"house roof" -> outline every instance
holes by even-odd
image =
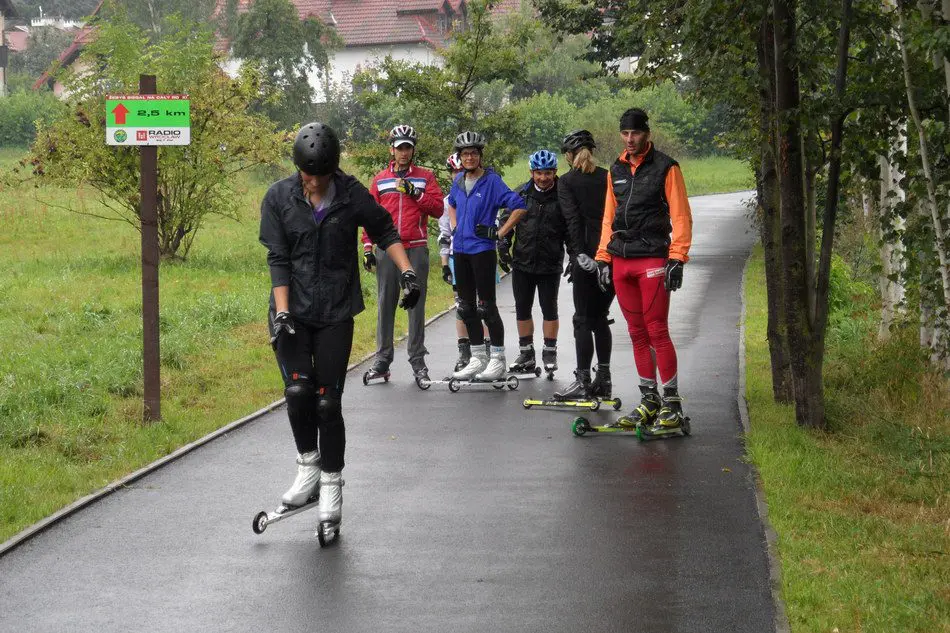
[[[29,33],[16,27],[15,29],[4,32],[4,38],[6,43],[12,53],[18,53],[24,51],[28,47]]]
[[[77,33],[72,42],[61,54],[58,59],[51,68],[42,74],[32,86],[33,90],[38,90],[44,85],[48,83],[51,77],[51,72],[55,69],[67,66],[77,59],[83,47],[92,40],[96,27],[87,25],[80,29]],[[97,15],[103,5],[105,0],[100,1],[89,17],[93,17]]]
[[[444,44],[445,34],[439,31],[438,15],[458,12],[463,0],[355,0],[291,0],[301,19],[315,18],[335,28],[346,47],[410,43],[426,43],[438,46]],[[251,4],[250,0],[238,0],[238,12],[245,12]],[[226,0],[218,0],[217,12],[223,10]],[[227,40],[219,40],[219,47],[227,48]]]

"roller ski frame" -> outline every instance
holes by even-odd
[[[417,379],[416,383],[419,388],[423,390],[427,390],[433,385],[447,385],[449,390],[453,393],[459,392],[463,387],[472,386],[490,385],[497,390],[501,390],[506,387],[512,391],[519,388],[520,382],[518,375],[511,374],[497,380],[491,381],[466,380],[449,377],[439,380],[433,380]]]
[[[381,380],[384,382],[388,383],[392,374],[388,369],[385,373],[377,374],[372,368],[364,373],[362,379],[364,386],[368,385],[372,382]]]
[[[571,409],[588,409],[591,411],[596,411],[600,409],[602,405],[610,406],[616,411],[620,410],[622,406],[622,402],[620,398],[595,398],[597,397],[583,400],[562,400],[552,399],[548,400],[532,399],[525,399],[522,404],[525,409],[530,409],[533,407],[558,409],[562,408]]]
[[[616,424],[604,425],[591,425],[587,418],[579,417],[573,420],[571,429],[574,436],[581,437],[588,433],[609,433],[621,435],[635,435],[641,441],[676,436],[689,436],[691,433],[689,417],[684,417],[681,426],[665,429],[656,425],[648,427],[639,426],[625,427]]]
[[[256,535],[262,534],[269,525],[283,520],[316,507],[319,501],[319,494],[311,497],[304,505],[295,507],[282,504],[273,512],[260,511],[252,520],[252,529]],[[336,540],[340,532],[340,522],[322,521],[315,533],[322,548]]]

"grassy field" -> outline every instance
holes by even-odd
[[[950,633],[950,380],[930,370],[919,349],[913,328],[899,332],[887,344],[876,339],[877,313],[873,289],[850,277],[845,266],[833,278],[842,307],[831,319],[824,376],[827,409],[831,427],[828,433],[806,432],[795,425],[793,408],[773,403],[769,354],[766,339],[766,302],[763,264],[760,249],[750,264],[745,284],[747,305],[746,326],[747,395],[751,419],[748,449],[762,477],[771,521],[778,534],[783,576],[782,590],[793,632]]]
[[[162,263],[161,300],[162,423],[141,427],[142,402],[139,233],[128,224],[100,220],[58,210],[48,204],[80,199],[93,212],[97,204],[91,192],[30,188],[0,190],[0,418],[0,542],[79,497],[281,397],[283,388],[266,338],[265,317],[269,284],[264,248],[257,241],[259,202],[267,184],[251,181],[235,203],[241,221],[211,219],[198,236],[189,260]],[[358,319],[352,359],[360,358],[375,347],[375,278],[362,273],[367,309]],[[436,265],[431,268],[427,312],[431,315],[451,305],[451,294]],[[720,158],[683,165],[687,176],[723,170]],[[11,167],[23,151],[0,150],[0,170]],[[397,330],[404,331],[405,319],[400,310]],[[432,248],[432,263],[437,264],[437,249]],[[710,182],[726,182],[706,174]],[[725,189],[750,186],[745,182]]]

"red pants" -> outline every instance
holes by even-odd
[[[612,278],[618,301],[627,323],[634,350],[635,363],[641,381],[651,381],[655,383],[659,372],[660,384],[674,386],[677,373],[677,357],[668,329],[669,293],[665,288],[665,258],[637,258],[625,259],[614,256],[613,261]]]

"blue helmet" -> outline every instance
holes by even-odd
[[[558,161],[556,154],[550,151],[542,149],[532,154],[529,158],[529,166],[531,170],[538,170],[557,169]]]

